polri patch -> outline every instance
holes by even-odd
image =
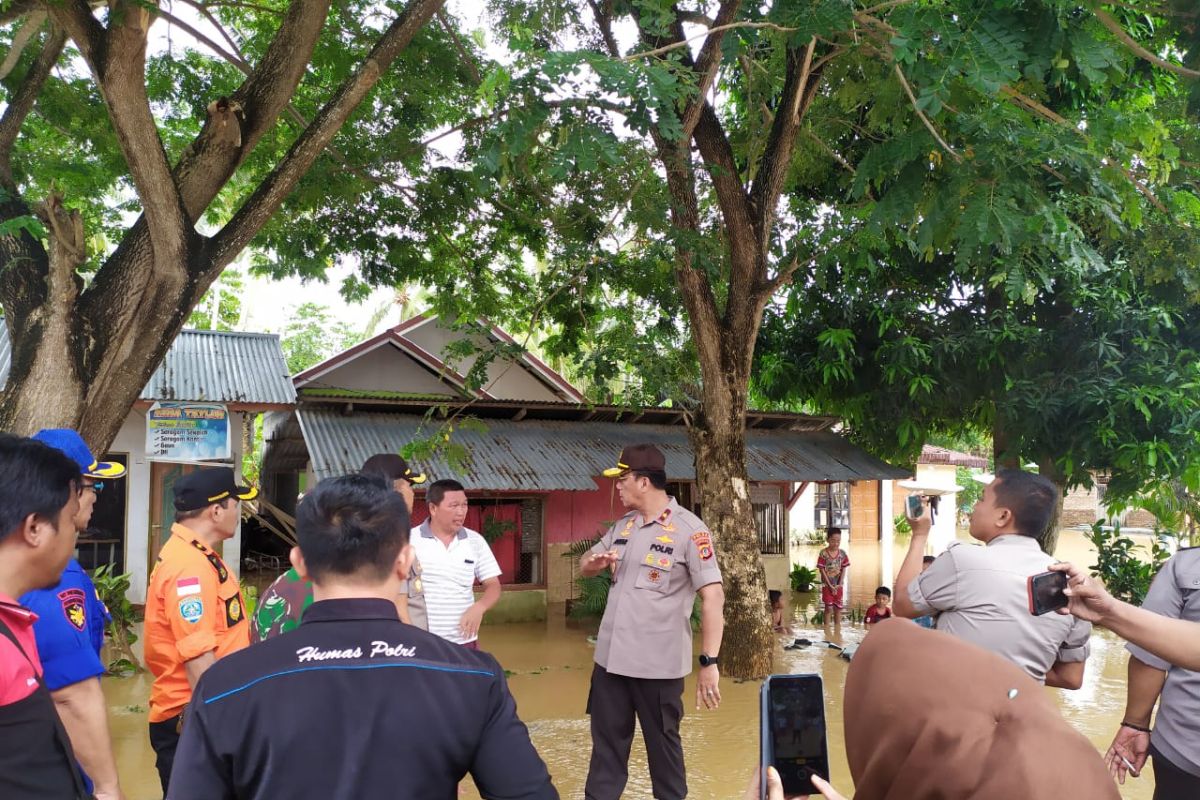
[[[71,588],[58,593],[57,597],[60,601],[65,618],[79,632],[84,631],[86,625],[85,604],[85,594],[81,588]]]
[[[697,532],[690,537],[697,548],[702,560],[710,560],[714,554],[711,541],[711,535],[707,532]]]
[[[186,621],[193,624],[199,621],[203,615],[203,604],[200,598],[194,597],[188,597],[180,600],[179,605],[180,616]]]

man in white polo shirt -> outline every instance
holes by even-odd
[[[480,534],[463,526],[468,510],[468,500],[463,486],[455,480],[440,480],[430,484],[425,497],[430,516],[424,523],[412,529],[410,540],[422,565],[429,631],[447,640],[478,650],[478,630],[484,614],[499,601],[501,594],[499,578],[501,571],[488,544]],[[477,579],[485,590],[477,601],[472,588]]]

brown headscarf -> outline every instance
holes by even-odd
[[[1010,800],[1021,798],[1120,800],[1118,791],[1095,747],[1065,721],[1042,686],[1004,658],[943,633],[924,629],[905,619],[892,619],[876,625],[853,657],[845,686],[844,713],[846,748],[857,800],[928,800],[937,799]]]

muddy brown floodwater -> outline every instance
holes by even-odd
[[[552,608],[548,622],[484,627],[480,642],[511,672],[509,682],[521,715],[563,798],[581,798],[590,751],[589,722],[584,712],[594,650],[587,640],[598,624],[564,619],[561,608]],[[716,712],[696,712],[694,676],[687,681],[684,694],[686,713],[682,730],[692,800],[739,800],[758,757],[758,683],[722,680],[723,705]],[[1084,686],[1076,692],[1048,689],[1069,721],[1102,751],[1109,745],[1124,710],[1126,654],[1119,639],[1103,630],[1094,633]],[[146,732],[146,709],[150,683],[148,676],[104,680],[122,780],[128,800],[157,800],[161,795]],[[848,664],[831,649],[817,646],[803,650],[776,652],[775,672],[818,672],[824,679],[833,782],[848,796],[853,791],[843,745],[842,696]],[[881,583],[879,546],[855,542],[850,549],[850,606],[871,604],[874,588]],[[624,797],[640,800],[651,797],[644,747],[638,733],[630,760],[630,780]],[[811,610],[812,595],[793,595],[790,610],[796,636],[819,642],[826,637],[822,628],[804,622]],[[1093,563],[1091,546],[1079,533],[1064,531],[1057,556],[1086,565]],[[1128,800],[1151,800],[1153,781],[1149,768],[1141,779],[1127,781],[1120,794]],[[844,623],[840,634],[831,631],[831,640],[842,645],[862,640],[863,626]],[[906,546],[898,545],[893,555],[893,566],[898,569]],[[480,797],[468,780],[465,798]],[[817,546],[805,555],[810,565],[815,565]]]

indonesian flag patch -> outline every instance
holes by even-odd
[[[177,595],[180,597],[201,593],[201,587],[199,578],[195,577],[189,578],[181,578],[176,581]]]

